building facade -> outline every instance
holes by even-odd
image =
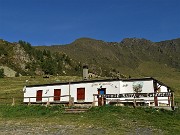
[[[69,104],[70,101],[72,101],[74,105],[91,105],[98,106],[107,104],[126,105],[134,105],[157,106],[171,106],[171,102],[172,94],[170,88],[161,82],[153,78],[149,77],[147,78],[130,79],[100,80],[89,80],[76,82],[58,83],[39,85],[32,85],[24,87],[24,103],[50,103]]]

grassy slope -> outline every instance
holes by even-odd
[[[52,76],[49,78],[45,78],[38,76],[32,78],[28,76],[26,77],[22,77],[6,78],[0,79],[0,98],[0,103],[5,103],[9,104],[12,103],[12,98],[14,97],[16,101],[15,102],[19,104],[22,103],[23,96],[23,92],[22,90],[25,85],[40,84],[50,83],[55,82],[61,82],[74,81],[81,80],[81,77],[75,76],[58,76],[56,77]],[[176,101],[180,102],[180,82],[179,84],[180,77],[180,73],[178,72],[176,72],[170,68],[171,69],[165,68],[161,67],[163,66],[155,67],[162,71],[158,73],[153,71],[154,66],[152,63],[152,68],[151,68],[148,70],[152,69],[152,71],[149,71],[151,76],[152,75],[159,80],[164,82],[166,84],[171,87],[171,89],[175,91],[175,101]],[[146,70],[142,70],[142,68],[139,69],[136,69],[140,71],[132,71],[135,72],[140,72],[141,74],[146,73]],[[141,65],[139,65],[145,67],[150,65],[149,63],[145,63]],[[161,74],[163,74],[165,73],[167,74],[162,76]],[[1,99],[2,98],[8,98],[8,100],[6,99]],[[168,74],[171,70],[172,73]],[[141,76],[139,75],[139,77],[143,77]],[[147,69],[145,68],[143,68],[143,69]],[[28,82],[25,81],[28,80]],[[19,97],[21,98],[16,98]]]
[[[145,75],[147,76],[151,76],[161,81],[167,85],[171,87],[170,88],[174,91],[175,91],[175,93],[176,101],[180,102],[180,82],[179,84],[180,76],[180,72],[177,72],[176,69],[171,68],[167,67],[162,64],[160,64],[152,62],[150,63],[151,62],[147,62],[140,64],[140,65],[136,71],[142,75],[145,76]],[[157,72],[158,71],[160,72]]]
[[[19,123],[26,124],[32,123],[38,126],[43,122],[47,122],[51,124],[77,125],[77,134],[81,134],[81,130],[86,129],[86,127],[93,127],[89,129],[91,130],[97,127],[100,132],[102,131],[101,135],[102,134],[127,134],[132,130],[134,134],[138,134],[137,131],[145,134],[146,128],[148,132],[155,134],[179,134],[179,124],[180,118],[179,109],[175,112],[159,111],[159,112],[152,109],[138,109],[115,107],[94,108],[89,112],[84,114],[78,115],[64,115],[58,108],[50,110],[38,107],[33,108],[25,106],[15,106],[15,107],[0,105],[0,125],[3,125],[4,122],[11,121],[15,123]],[[97,60],[103,60],[108,62],[112,60],[114,65],[116,65],[121,72],[127,75],[130,75],[134,77],[151,76],[156,78],[168,85],[175,91],[176,100],[180,101],[180,74],[177,70],[167,66],[162,63],[161,64],[157,62],[144,61],[132,68],[120,66],[121,64],[116,63],[117,61],[121,61],[125,62],[125,55],[130,55],[125,53],[123,54],[124,58],[117,57],[111,53],[111,49],[116,46],[110,46],[108,50],[110,55],[106,58],[100,55]],[[15,78],[8,78],[0,79],[0,98],[9,98],[8,100],[0,99],[0,104],[12,104],[12,97],[21,97],[15,99],[16,104],[21,104],[22,102],[23,94],[22,89],[27,79],[29,84],[37,84],[54,82],[58,80],[62,81],[77,80],[81,78],[77,77],[73,77],[73,79],[70,77],[52,77],[48,79],[45,79],[41,77],[29,78],[31,77],[19,77]],[[99,51],[102,48],[94,46],[95,49]],[[132,57],[132,62],[137,59],[134,57]],[[127,48],[123,48],[125,52]],[[96,63],[100,63],[95,59]],[[91,55],[94,56],[93,53],[92,51]],[[113,59],[107,59],[110,57]],[[127,65],[130,63],[126,63]],[[99,130],[104,129],[106,130]]]
[[[12,98],[4,100],[0,100],[0,127],[3,127],[6,122],[6,126],[18,128],[19,127],[28,127],[27,131],[28,130],[35,127],[40,129],[46,127],[51,132],[57,131],[59,127],[58,126],[62,127],[62,125],[66,127],[73,127],[65,131],[71,134],[119,134],[128,134],[131,132],[134,134],[170,134],[177,134],[180,132],[179,128],[180,124],[180,114],[179,109],[174,112],[164,111],[163,110],[157,111],[153,109],[146,109],[122,107],[102,107],[92,108],[89,112],[82,114],[63,114],[62,106],[52,106],[47,108],[44,106],[32,106],[22,105],[22,100],[23,94],[22,89],[25,84],[26,80],[30,80],[26,83],[31,84],[37,84],[54,82],[61,81],[61,82],[66,81],[80,80],[80,77],[72,77],[68,76],[64,77],[51,77],[47,79],[41,77],[29,78],[31,77],[26,77],[8,78],[0,79],[0,84],[1,88],[0,93],[0,98],[5,97],[20,97],[15,99],[16,106],[10,106],[12,102]],[[167,81],[171,82],[171,78],[169,81],[167,76]],[[44,133],[44,131],[41,132]]]
[[[150,62],[154,61],[159,63],[161,64],[165,64],[169,67],[176,67],[178,70],[180,67],[179,59],[180,47],[180,39],[173,40],[156,43],[154,43],[148,40],[142,39],[125,39],[121,42],[117,43],[113,42],[106,42],[98,40],[86,38],[81,38],[79,39],[78,39],[72,43],[67,45],[48,46],[35,47],[38,49],[47,49],[53,52],[63,52],[65,53],[72,58],[79,61],[83,63],[88,63],[91,67],[96,65],[102,67],[100,68],[109,69],[113,68],[119,70],[123,73],[123,69],[127,68],[131,69],[135,69],[140,63],[148,61]]]
[[[180,59],[179,55],[180,51],[180,39],[171,40],[162,42],[156,43],[143,39],[125,39],[119,43],[110,43],[92,39],[86,38],[81,38],[68,45],[54,46],[44,47],[44,46],[36,48],[41,49],[47,49],[53,52],[65,52],[69,56],[74,59],[83,63],[88,63],[91,71],[93,71],[93,67],[98,73],[100,66],[102,70],[106,70],[108,71],[114,69],[127,76],[135,77],[145,77],[150,76],[155,78],[163,82],[169,86],[175,91],[176,99],[180,100],[180,82],[179,84],[180,76],[179,63]]]
[[[22,102],[23,96],[23,88],[25,85],[42,84],[50,83],[54,82],[58,82],[71,81],[80,80],[81,78],[82,77],[72,76],[63,76],[55,77],[51,76],[50,78],[44,78],[41,76],[32,77],[27,76],[25,77],[4,78],[0,78],[0,103],[5,103],[9,104],[12,103],[12,98],[14,97],[16,101],[15,102],[19,104],[23,103]],[[2,99],[2,98],[6,98],[7,99]],[[25,81],[28,80],[27,82]]]
[[[85,113],[79,114],[64,114],[62,106],[53,106],[49,107],[41,106],[13,106],[15,107],[7,106],[1,106],[0,115],[0,121],[1,119],[0,126],[4,120],[5,123],[12,123],[8,126],[17,125],[24,125],[25,128],[28,125],[39,127],[42,125],[45,127],[51,127],[47,130],[58,130],[49,125],[55,126],[60,125],[72,126],[73,127],[70,131],[66,131],[70,134],[76,134],[74,135],[83,134],[140,134],[178,134],[180,131],[179,127],[180,125],[179,120],[180,122],[180,113],[178,109],[174,112],[162,110],[157,110],[150,108],[135,108],[137,109],[126,107],[117,107],[113,106],[99,107],[91,108],[91,110]]]

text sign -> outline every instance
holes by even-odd
[[[117,94],[102,94],[104,95],[98,94],[94,94],[94,96],[108,98],[128,98],[133,97],[137,98],[148,97],[171,97],[172,95],[172,93],[168,92],[160,92],[158,93],[131,93]]]

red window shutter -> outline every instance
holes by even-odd
[[[36,93],[36,101],[42,101],[42,90],[38,90]]]
[[[85,88],[77,88],[77,100],[85,100]]]
[[[54,89],[54,101],[60,101],[61,91],[61,89]]]

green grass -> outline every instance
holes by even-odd
[[[87,128],[87,127],[98,128],[104,129],[104,134],[126,134],[140,132],[141,129],[142,134],[146,132],[142,130],[148,130],[149,134],[160,134],[158,133],[167,134],[178,134],[180,131],[179,126],[180,128],[180,110],[178,109],[175,111],[158,110],[151,108],[141,108],[119,107],[113,106],[95,107],[91,108],[88,112],[79,114],[64,114],[64,108],[61,106],[49,106],[49,107],[33,105],[32,106],[22,105],[11,106],[9,105],[0,105],[1,108],[0,113],[0,117],[1,121],[12,121],[16,122],[20,121],[25,124],[29,123],[36,124],[43,122],[48,124],[50,123],[62,125],[73,125],[80,129]]]
[[[72,81],[76,81],[81,79],[81,77],[75,76],[50,76],[50,78],[44,78],[41,76],[29,77],[31,76],[22,76],[24,77],[0,78],[0,104],[11,104],[12,102],[12,98],[15,98],[15,103],[18,104],[22,104],[23,98],[23,87],[27,85],[42,84],[52,83],[65,82]],[[26,81],[27,80],[29,81]]]
[[[142,76],[149,76],[153,77],[158,80],[162,82],[168,86],[171,87],[169,88],[175,92],[175,101],[180,103],[180,71],[179,73],[176,69],[170,68],[164,65],[165,64],[160,64],[156,62],[145,62],[141,64],[140,65],[135,71],[141,75]]]
[[[1,105],[1,116],[4,118],[19,118],[19,117],[21,118],[29,116],[27,117],[30,118],[36,118],[46,116],[46,117],[49,116],[53,116],[58,114],[59,113],[63,112],[63,106],[58,106],[60,105],[55,106],[51,106],[47,107],[38,105],[31,106],[25,105],[17,105],[13,106],[9,105]]]
[[[18,104],[22,104],[23,96],[23,91],[22,91],[24,86],[27,85],[42,84],[60,82],[76,81],[80,80],[83,78],[76,76],[50,76],[50,78],[44,78],[41,76],[29,77],[31,76],[23,76],[23,77],[5,78],[0,78],[0,104],[10,104],[12,103],[12,99],[14,96],[15,100],[15,103]],[[165,76],[163,76],[159,75],[160,73],[157,75],[157,73],[155,74],[152,70],[152,73],[155,77],[155,78],[161,81],[162,81],[169,86],[175,91],[175,101],[180,103],[180,84],[179,82],[180,78],[180,74],[177,73],[172,71],[172,76],[170,77],[169,75]],[[147,72],[145,71],[141,71],[141,73]],[[159,76],[160,77],[157,77],[155,76]],[[28,82],[25,81],[28,80]]]
[[[67,76],[53,77],[48,78],[38,77],[26,77],[6,78],[0,79],[0,98],[9,98],[5,100],[0,99],[0,126],[5,122],[13,123],[15,124],[20,123],[23,125],[33,125],[38,126],[43,124],[48,127],[48,124],[53,125],[73,125],[76,129],[76,133],[77,135],[82,133],[86,134],[84,129],[91,130],[98,130],[97,132],[100,134],[128,134],[131,132],[135,134],[141,133],[142,134],[160,134],[178,134],[180,131],[180,112],[179,108],[174,111],[158,110],[151,108],[139,108],[121,107],[109,106],[101,107],[97,107],[91,108],[88,112],[79,114],[64,114],[64,109],[61,105],[47,107],[39,105],[35,105],[27,106],[22,103],[23,95],[22,89],[25,85],[38,84],[57,82],[72,81],[79,80],[82,78],[74,76],[74,77]],[[178,78],[170,78],[166,77],[164,78],[159,78],[165,80],[165,83],[172,84],[176,89],[179,88]],[[15,106],[11,106],[12,102],[12,97],[15,97]],[[29,82],[25,83],[27,79]],[[178,97],[179,93],[175,96]],[[94,132],[91,134],[95,134]]]

